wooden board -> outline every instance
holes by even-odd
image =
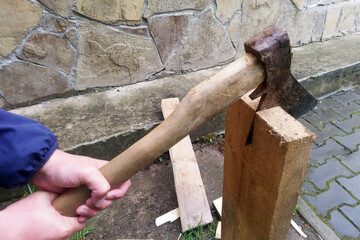
[[[305,177],[311,146],[315,136],[300,123],[278,107],[261,111],[255,114],[258,102],[250,100],[247,95],[227,109],[225,141],[224,178],[223,192],[222,235],[222,240],[237,239],[266,240],[285,240],[289,229],[292,215],[295,208],[302,183]],[[253,121],[254,125],[252,144],[245,145]]]
[[[173,171],[176,191],[180,215],[181,224],[183,232],[196,227],[200,224],[207,224],[213,221],[208,201],[206,195],[200,172],[190,138],[191,137],[187,136],[172,147],[169,151],[173,167]],[[163,99],[161,105],[162,110],[165,119],[173,112],[179,103],[178,98],[173,98],[169,99]]]

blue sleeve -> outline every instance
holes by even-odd
[[[10,113],[0,108],[0,186],[6,188],[13,188],[27,183],[32,177],[46,162],[58,147],[57,137],[47,128],[38,122],[15,114]]]

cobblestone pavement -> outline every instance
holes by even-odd
[[[306,179],[302,187],[301,194],[304,200],[311,205],[321,219],[326,223],[343,239],[360,239],[360,127],[360,87],[356,87],[348,91],[341,91],[336,93],[321,100],[316,108],[300,119],[300,121],[318,136],[311,151]]]

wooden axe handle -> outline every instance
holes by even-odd
[[[252,54],[247,54],[227,66],[213,76],[202,82],[189,91],[175,110],[169,117],[149,133],[123,152],[117,156],[104,166],[100,170],[113,188],[118,186],[134,175],[202,124],[220,112],[248,92],[256,87],[264,81],[265,75],[263,67]],[[76,216],[76,208],[84,203],[90,196],[90,192],[85,185],[81,187],[69,189],[53,201],[53,205],[63,216]]]

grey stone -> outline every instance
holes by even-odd
[[[337,27],[341,14],[341,6],[337,4],[333,4],[333,5],[328,6],[325,24],[324,30],[322,38],[325,39],[333,37],[338,35]]]
[[[61,37],[51,34],[35,34],[30,37],[24,45],[22,52],[19,56],[20,58],[42,65],[61,70],[67,74],[69,74],[74,60],[74,54],[65,36]]]
[[[60,1],[54,0],[39,0],[39,2],[40,2],[60,15],[64,17],[69,17],[69,16],[71,12],[71,8],[73,4],[73,0],[64,0]]]
[[[342,9],[340,18],[337,27],[339,32],[344,33],[345,33],[357,30],[356,29],[355,20],[357,12],[357,7],[360,6],[360,4],[356,1],[350,1],[342,4]]]
[[[241,24],[241,12],[236,12],[233,18],[232,18],[227,30],[232,42],[235,47],[235,48],[242,47],[244,46],[238,46],[239,38],[240,38]]]
[[[240,57],[244,52],[243,46],[245,41],[246,41],[256,34],[262,29],[266,28],[266,27],[275,25],[277,20],[282,12],[284,11],[286,0],[265,0],[260,1],[248,0],[243,0],[242,7],[242,19],[241,34],[239,43],[239,47],[237,53]]]
[[[360,106],[354,102],[350,102],[348,105],[342,108],[334,108],[334,112],[335,110],[337,113],[345,118],[351,118],[351,116],[357,114],[355,113],[360,113]]]
[[[334,138],[343,145],[345,146],[352,151],[356,151],[357,147],[360,143],[360,129],[355,129],[354,133],[349,134],[345,136],[335,136]]]
[[[216,16],[223,24],[227,23],[238,9],[241,8],[241,4],[242,0],[216,0],[216,5],[217,7],[216,12]]]
[[[158,16],[152,17],[148,19],[149,23],[149,28],[153,36],[163,63],[165,63],[177,44],[178,44],[183,37],[187,29],[191,19],[192,14],[184,14],[182,15]]]
[[[3,24],[0,24],[0,57],[3,57],[9,54],[16,46],[20,44],[22,40],[28,32],[29,30],[38,25],[42,15],[42,10],[39,5],[29,2],[31,1],[15,0],[1,0],[0,17],[0,22]]]
[[[168,77],[152,81],[134,84],[98,93],[90,93],[79,96],[71,97],[57,101],[52,101],[28,107],[12,110],[13,113],[19,114],[39,121],[53,131],[58,138],[61,149],[69,151],[103,158],[110,159],[118,154],[131,144],[144,135],[147,131],[160,123],[163,119],[160,107],[160,103],[162,98],[177,97],[182,98],[193,86],[211,76],[220,70],[220,67],[186,74]],[[224,118],[215,125],[215,118],[211,124],[212,128],[204,128],[209,132],[219,131],[224,128]]]
[[[329,218],[328,211],[335,207],[336,207],[342,204],[355,204],[357,201],[353,198],[340,186],[335,182],[333,182],[329,184],[330,189],[326,191],[314,196],[307,195],[303,195],[303,199],[310,203],[316,210],[319,213],[325,218]]]
[[[340,210],[356,225],[359,229],[360,227],[360,220],[359,215],[360,217],[360,205],[359,205],[355,207],[345,206],[341,207]]]
[[[349,105],[349,103],[355,100],[360,99],[360,93],[357,92],[356,89],[352,90],[353,89],[346,91],[341,91],[334,94],[329,98],[331,98],[342,104],[344,106],[345,106]]]
[[[359,172],[360,170],[360,151],[358,151],[346,156],[345,160],[342,161],[343,163],[344,164],[354,172]]]
[[[114,31],[99,24],[94,24],[90,23],[80,25],[79,40],[79,55],[77,63],[78,67],[77,74],[77,82],[76,89],[83,90],[88,88],[108,86],[120,86],[141,81],[143,81],[151,75],[163,69],[156,49],[151,39],[136,36]]]
[[[360,232],[343,216],[341,214],[338,210],[336,210],[331,213],[331,219],[329,220],[329,224],[333,227],[338,234],[343,237],[347,236],[350,237],[354,237],[356,238],[360,237]]]
[[[328,160],[327,160],[326,164],[324,164],[318,167],[312,167],[308,169],[308,173],[306,178],[320,189],[322,189],[326,188],[327,184],[327,182],[335,178],[340,176],[344,176],[344,177],[352,175],[352,173],[343,166],[337,159],[333,158],[332,158]]]
[[[319,101],[319,102],[317,106],[317,108],[319,108],[323,110],[325,110],[329,108],[339,108],[344,106],[340,104],[340,103],[336,101],[331,97],[326,97],[328,98],[325,98]]]
[[[145,10],[144,17],[148,18],[154,14],[158,13],[167,12],[176,12],[184,10],[201,10],[205,8],[211,1],[212,0],[185,0],[181,1],[163,0],[149,0],[147,6]]]
[[[185,35],[177,51],[169,60],[166,66],[166,70],[195,70],[213,66],[232,60],[235,55],[235,51],[229,39],[223,26],[217,21],[213,15],[213,9],[208,9],[202,13],[196,21],[192,25],[189,31]]]
[[[317,138],[315,139],[315,143],[319,145],[323,145],[324,141],[334,136],[341,136],[346,135],[346,133],[338,128],[334,125],[330,123],[328,123],[323,126],[319,126],[320,132],[317,132]]]
[[[321,110],[317,111],[318,114],[310,116],[304,116],[305,119],[310,122],[316,127],[322,128],[325,124],[330,123],[337,120],[342,120],[343,118],[331,109],[329,108],[324,110]]]
[[[318,190],[312,186],[310,182],[305,181],[302,186],[301,188],[301,192],[303,193],[314,194],[317,192],[318,192]]]
[[[353,195],[357,198],[360,199],[360,175],[355,176],[350,178],[340,178],[336,180],[349,191]]]
[[[61,74],[55,71],[42,67],[22,62],[15,62],[10,65],[0,69],[0,88],[3,94],[3,96],[10,105],[15,106],[22,106],[31,103],[35,103],[58,96],[63,96],[70,93],[72,89],[66,78]]]
[[[340,145],[331,139],[326,140],[326,144],[315,149],[310,152],[310,158],[309,162],[312,164],[322,164],[324,163],[326,159],[330,158],[336,155],[345,155],[346,151],[344,147]]]
[[[313,41],[319,41],[321,37],[322,32],[324,25],[326,13],[326,7],[322,6],[319,7],[301,10],[293,7],[287,7],[283,14],[281,15],[276,24],[278,26],[286,30],[293,45],[299,45]]]
[[[348,133],[350,133],[352,132],[354,128],[356,128],[360,127],[360,115],[354,114],[353,114],[351,118],[343,120],[343,121],[336,122],[332,123],[334,124],[339,128]],[[360,109],[360,106],[359,107]]]

